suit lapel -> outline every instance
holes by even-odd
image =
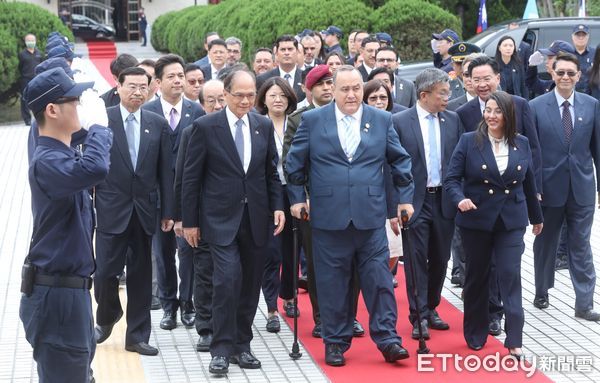
[[[482,169],[484,173],[489,175],[489,177],[494,177],[498,184],[504,185],[504,181],[501,176],[497,165],[495,157],[493,153],[491,143],[487,137],[484,140],[482,147],[476,145],[478,148],[483,159],[484,164],[482,165]]]
[[[575,136],[579,134],[582,130],[582,122],[585,118],[585,104],[581,101],[581,97],[578,97],[577,92],[574,97],[574,118],[573,131],[571,137],[571,144],[573,143],[576,137]]]
[[[447,158],[449,159],[452,153],[453,152],[447,153],[446,151],[448,139],[447,135],[448,133],[447,125],[446,114],[442,112],[438,113],[440,132],[440,150],[441,156],[440,161],[442,169]]]
[[[371,134],[370,131],[373,127],[371,121],[372,114],[368,107],[363,105],[363,111],[361,120],[359,128],[361,130],[359,131],[361,138],[361,140],[355,152],[353,161],[357,159],[364,151],[368,146]],[[388,127],[381,127],[386,129]]]
[[[250,162],[248,168],[248,174],[252,166],[256,163],[256,159],[258,155],[257,151],[259,146],[258,141],[261,137],[261,131],[259,128],[259,124],[255,117],[250,113],[248,113],[249,129],[251,145],[251,155]],[[269,144],[267,141],[267,148]]]
[[[219,121],[215,129],[215,133],[218,138],[221,142],[225,151],[226,151],[231,159],[235,164],[238,169],[244,174],[243,165],[240,159],[229,127],[229,123],[227,119],[226,111],[224,108],[220,113],[219,117]]]
[[[410,126],[410,128],[416,139],[419,153],[422,159],[423,163],[427,163],[426,162],[424,147],[424,142],[417,111],[415,106],[411,112],[411,116],[412,120]]]
[[[509,150],[509,156],[507,166],[505,172],[501,176],[504,182],[504,186],[511,182],[509,181],[514,178],[512,174],[520,157],[520,154],[518,146],[512,147],[509,144],[508,152]]]
[[[151,135],[150,132],[157,128],[153,126],[151,121],[146,121],[145,114],[143,110],[141,111],[140,132],[140,141],[136,165],[136,169],[138,169],[140,165],[143,161],[148,149]],[[162,131],[157,134],[162,134]]]
[[[335,150],[339,155],[347,161],[347,157],[342,148],[341,145],[338,133],[336,117],[335,112],[335,103],[333,102],[325,107],[329,108],[326,121],[324,121],[324,126],[325,134],[328,139]]]
[[[192,123],[191,118],[192,120],[192,107],[191,103],[194,101],[189,101],[185,99],[183,99],[182,104],[182,108],[181,117],[177,127],[178,130],[182,130],[184,128],[188,126]]]
[[[134,172],[126,136],[124,129],[120,108],[117,105],[115,112],[111,114],[110,121],[110,125],[113,129],[114,139],[117,145],[116,145],[125,163],[132,173]]]
[[[553,92],[549,93],[548,92],[547,114],[554,132],[557,136],[559,141],[566,147],[567,147],[565,140],[564,131],[562,124],[562,120],[561,115],[555,94]]]

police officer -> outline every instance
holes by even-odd
[[[589,72],[593,64],[593,60],[595,53],[595,48],[589,47],[588,43],[590,38],[589,27],[584,24],[579,24],[573,28],[573,32],[571,36],[574,48],[575,48],[575,55],[579,60],[581,75],[580,79],[576,85],[576,91],[590,94],[589,83]]]
[[[60,68],[54,68],[35,77],[26,88],[25,98],[39,125],[39,139],[29,169],[29,175],[34,223],[30,250],[25,260],[22,276],[20,315],[28,342],[32,345],[40,382],[92,382],[90,366],[95,352],[95,343],[90,289],[92,285],[91,275],[95,268],[92,246],[92,204],[88,189],[103,180],[109,169],[109,152],[113,138],[112,133],[106,126],[108,122],[103,104],[96,94],[86,92],[91,99],[86,112],[89,123],[83,124],[89,131],[81,153],[70,147],[71,135],[83,126],[78,118],[78,104],[83,91],[92,87],[93,83],[76,83]]]
[[[561,40],[556,40],[547,48],[542,48],[535,52],[530,56],[526,73],[526,86],[530,89],[531,99],[548,92],[555,88],[555,82],[551,79],[541,79],[538,75],[538,68],[537,66],[544,62],[544,56],[546,56],[545,67],[548,74],[553,72],[552,67],[557,55],[561,52],[575,55],[575,49],[572,44]]]
[[[451,46],[448,51],[451,57],[453,71],[449,73],[450,79],[450,91],[451,93],[449,101],[465,95],[465,91],[463,81],[464,74],[462,69],[462,65],[465,59],[469,54],[482,52],[481,50],[477,45],[464,42],[460,42]]]

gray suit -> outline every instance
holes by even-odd
[[[415,87],[411,81],[403,79],[397,76],[396,75],[394,83],[395,89],[394,102],[409,108],[413,107],[416,104],[417,98]]]

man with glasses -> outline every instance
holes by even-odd
[[[446,330],[450,327],[437,313],[436,308],[440,302],[447,266],[451,253],[451,242],[454,230],[454,217],[457,209],[452,206],[442,187],[442,182],[453,152],[464,130],[457,114],[446,109],[450,93],[448,73],[436,68],[427,68],[418,75],[415,82],[419,98],[415,106],[393,116],[394,126],[402,145],[411,156],[412,172],[414,178],[415,190],[411,201],[415,211],[410,222],[411,228],[406,239],[413,244],[412,253],[404,256],[411,258],[405,264],[406,286],[409,303],[409,321],[413,327],[412,338],[419,339],[419,325],[425,340],[429,338],[429,328],[437,330]],[[396,235],[400,235],[398,219],[395,212],[391,211],[390,221],[392,229]],[[409,267],[413,267],[417,279],[413,280]],[[416,301],[412,293],[415,288],[419,292]],[[421,324],[417,320],[417,309],[420,314]],[[388,204],[393,204],[388,196]],[[394,195],[388,191],[387,196]],[[408,248],[404,242],[404,249]]]
[[[395,77],[393,73],[390,69],[383,67],[377,67],[369,74],[368,79],[369,81],[373,79],[381,80],[392,94],[392,91],[395,87],[394,83]],[[392,97],[391,103],[393,103],[391,113],[394,114],[406,110],[407,108],[406,106],[396,103]],[[387,95],[386,95],[384,100],[386,105],[388,104]]]
[[[232,36],[233,37],[228,37],[225,41],[227,48],[227,57],[226,62],[227,66],[230,66],[236,64],[240,61],[242,54],[242,47],[243,45],[240,39]]]
[[[227,56],[228,54],[227,45],[225,41],[221,39],[216,39],[211,41],[208,45],[208,57],[211,63],[201,66],[201,70],[203,71],[205,80],[216,79],[218,78],[219,71],[223,69],[226,65]]]
[[[191,101],[195,103],[200,104],[199,95],[205,82],[204,78],[204,74],[198,66],[194,64],[186,64],[184,71],[185,80],[183,84],[184,95],[184,99]]]
[[[600,189],[596,182],[600,176],[600,107],[598,101],[588,95],[575,91],[576,84],[581,75],[579,61],[574,55],[559,53],[553,64],[552,76],[556,86],[553,91],[534,99],[530,103],[533,114],[533,120],[540,134],[540,143],[543,147],[543,188],[541,192],[541,201],[544,218],[544,231],[535,239],[533,247],[534,253],[535,281],[536,290],[534,306],[541,309],[549,307],[548,290],[554,286],[554,270],[557,247],[562,224],[566,220],[568,233],[567,237],[569,269],[575,292],[575,317],[590,321],[600,321],[600,314],[593,310],[593,301],[596,278],[590,241],[596,198],[595,192]]]
[[[378,49],[375,57],[376,61],[376,68],[387,68],[393,71],[394,76],[393,87],[390,89],[392,93],[395,103],[402,105],[408,108],[410,108],[415,105],[417,99],[414,85],[412,81],[406,80],[400,77],[397,72],[399,61],[398,52],[392,47],[386,46]]]
[[[226,109],[205,116],[194,121],[194,129],[188,144],[182,179],[182,211],[183,231],[186,241],[194,248],[198,247],[203,239],[208,245],[214,266],[213,277],[213,336],[210,348],[212,359],[208,368],[211,373],[220,375],[227,374],[230,362],[237,364],[242,368],[256,369],[261,367],[261,362],[251,353],[252,326],[258,303],[264,267],[264,259],[269,236],[281,233],[285,223],[283,208],[282,188],[277,170],[277,152],[272,121],[251,111],[256,97],[256,87],[254,75],[245,69],[230,72],[224,80],[224,93],[227,105]],[[276,227],[274,232],[269,231],[270,219]]]

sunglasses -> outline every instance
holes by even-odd
[[[555,71],[556,75],[560,77],[562,77],[566,74],[569,77],[575,77],[577,74],[577,72],[570,71],[558,70],[560,71]]]

